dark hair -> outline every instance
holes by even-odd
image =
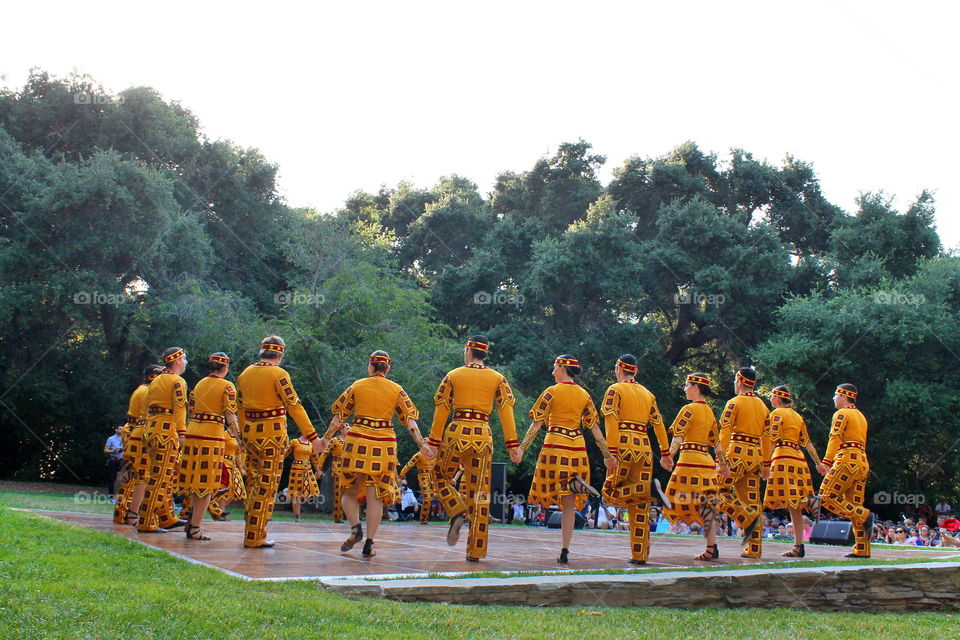
[[[838,384],[838,388],[844,389],[853,393],[858,394],[858,390],[853,384],[847,383]],[[851,398],[844,396],[852,403],[856,404],[856,398]]]
[[[578,376],[581,372],[581,366],[563,366],[567,374],[572,377]],[[557,358],[570,359],[578,359],[574,356],[569,354],[562,354]]]
[[[789,393],[789,388],[785,385],[779,385],[773,388],[774,391],[783,391]],[[786,398],[780,397],[781,403],[788,406],[792,405],[792,398]]]
[[[619,356],[618,360],[629,365],[638,366],[638,359],[634,355],[630,354],[623,354]]]
[[[712,393],[711,389],[708,385],[704,385],[699,383],[690,383],[695,385],[701,392],[705,397],[710,396]],[[689,375],[697,376],[709,379],[709,377],[707,374],[700,372],[694,372]]]
[[[487,357],[489,351],[484,351],[471,348],[470,349],[471,356],[475,359],[482,361]],[[468,338],[468,342],[477,342],[489,346],[489,341],[484,335],[475,335]]]
[[[738,370],[738,372],[741,376],[747,380],[755,383],[757,379],[757,375],[755,370],[751,367],[743,367]]]
[[[371,362],[371,364],[375,373],[386,373],[390,363],[378,362]],[[375,350],[371,355],[371,357],[376,356],[381,356],[389,358],[389,354],[383,350]]]
[[[261,349],[259,353],[259,358],[268,360],[279,359],[283,356],[278,352],[270,350]],[[276,335],[270,335],[261,341],[261,345],[270,344],[285,346],[284,340],[280,337]]]
[[[221,371],[228,366],[211,360],[208,360],[207,365],[209,373],[216,373]],[[220,356],[225,358],[229,358],[226,353],[222,352],[216,352],[211,356]]]
[[[143,371],[142,380],[142,384],[148,384],[150,380],[148,379],[152,376],[154,376],[164,369],[162,365],[156,364],[150,364],[145,367]]]

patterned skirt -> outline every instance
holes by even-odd
[[[701,518],[699,511],[704,503],[714,506],[718,489],[718,477],[714,461],[709,452],[709,447],[698,443],[684,443],[681,447],[680,455],[672,473],[665,494],[672,504],[669,509],[664,508],[664,516],[672,523],[683,522],[687,524],[700,523]]]
[[[772,454],[770,475],[767,482],[764,503],[764,508],[769,509],[806,508],[808,503],[808,497],[815,494],[808,465],[799,445],[790,444],[778,446]]]
[[[202,497],[214,494],[224,487],[223,462],[225,451],[225,433],[222,425],[217,422],[192,422],[188,423],[180,458],[180,470],[178,480],[179,490],[184,494]]]
[[[312,467],[309,460],[293,460],[289,474],[288,489],[288,497],[297,497],[305,499],[315,497],[319,495],[319,487]]]
[[[142,426],[136,426],[127,438],[126,446],[123,453],[123,457],[129,471],[133,476],[137,484],[147,483],[149,472],[149,456],[147,455]]]
[[[528,498],[529,504],[538,504],[545,508],[555,505],[561,506],[561,496],[576,495],[575,502],[577,510],[583,509],[588,497],[584,494],[573,494],[567,486],[571,476],[578,475],[588,484],[590,483],[590,466],[584,439],[579,429],[550,426],[543,444],[534,473],[534,477]]]
[[[362,488],[369,486],[375,487],[379,499],[386,505],[392,505],[400,500],[397,478],[399,467],[396,455],[396,439],[392,426],[379,428],[358,426],[355,421],[345,439],[342,467],[343,486],[345,490],[354,487]]]

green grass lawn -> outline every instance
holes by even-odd
[[[399,603],[366,599],[349,599],[319,590],[312,581],[274,583],[245,581],[189,563],[116,535],[93,531],[0,507],[0,623],[4,638],[266,638],[496,638],[582,637],[588,627],[605,639],[683,637],[710,638],[858,638],[905,636],[923,628],[948,629],[960,626],[960,613],[897,614],[823,613],[800,610],[703,610],[685,611],[661,609],[482,607]]]

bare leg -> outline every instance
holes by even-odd
[[[134,512],[138,512],[144,498],[146,490],[146,483],[140,483],[135,485],[132,491],[130,503],[128,509]]]
[[[372,486],[366,486],[366,505],[367,539],[374,539],[382,518],[383,510],[383,504],[377,495],[376,487]]]
[[[192,506],[192,510],[190,524],[194,527],[199,527],[205,512],[211,500],[212,496],[208,495],[204,497],[199,497],[195,495],[190,497]]]
[[[354,486],[344,491],[342,502],[344,512],[351,526],[356,526],[361,521],[359,516],[360,510],[358,496],[358,488]]]
[[[572,538],[575,521],[575,508],[576,504],[574,495],[565,495],[561,496],[562,518],[561,522],[562,540],[562,548],[569,548]]]
[[[295,496],[291,501],[292,509],[295,517],[300,517],[301,513],[301,497]]]
[[[801,509],[791,508],[789,510],[794,530],[795,543],[798,547],[804,544],[803,536],[803,517]]]

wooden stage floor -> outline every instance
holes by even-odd
[[[445,544],[446,526],[441,524],[421,525],[415,522],[381,524],[376,541],[377,557],[366,559],[361,556],[362,543],[348,553],[341,553],[338,548],[349,532],[349,525],[325,521],[297,523],[274,521],[269,526],[269,536],[279,544],[269,549],[246,549],[242,547],[243,520],[212,522],[205,519],[203,528],[215,540],[207,541],[187,540],[181,530],[161,533],[138,533],[133,527],[114,524],[107,515],[33,510],[34,513],[70,523],[131,538],[197,563],[217,568],[240,577],[255,579],[302,579],[341,576],[385,576],[486,571],[549,571],[562,569],[555,561],[560,545],[560,530],[518,525],[492,525],[488,557],[478,564],[465,561],[465,528],[458,546],[450,547]],[[574,532],[568,569],[636,568],[627,563],[629,538],[626,532],[586,530]],[[691,558],[703,550],[704,542],[700,536],[668,536],[654,534],[648,566],[674,568],[720,564],[696,562]],[[741,559],[738,539],[720,538],[720,562],[734,565],[787,560],[780,555],[790,548],[789,544],[765,540],[763,561]],[[956,556],[957,550],[931,550],[905,547],[873,549],[874,557],[881,558]],[[806,559],[839,559],[850,550],[845,547],[806,545]]]

